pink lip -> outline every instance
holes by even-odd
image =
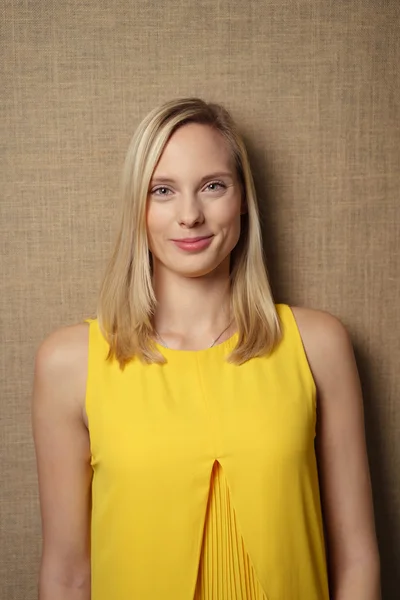
[[[172,240],[176,246],[177,245],[180,248],[187,251],[194,251],[201,250],[209,246],[212,240],[213,236],[209,236],[205,237],[200,237],[180,239],[176,239]]]

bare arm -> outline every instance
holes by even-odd
[[[91,476],[89,437],[84,418],[84,403],[87,367],[88,325],[82,324],[55,332],[40,347],[36,358],[32,409],[33,431],[37,460],[43,539],[43,546],[39,580],[39,600],[90,600],[90,498]]]
[[[345,329],[339,321],[327,313],[295,308],[294,312],[303,340],[305,348],[318,390],[317,452],[324,517],[327,531],[332,600],[380,600],[380,577],[379,558],[374,523],[371,487],[365,438],[362,394],[351,342]]]

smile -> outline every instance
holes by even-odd
[[[206,248],[210,245],[212,241],[213,235],[205,237],[188,238],[182,239],[177,239],[171,240],[176,246],[183,250],[188,251],[195,251],[202,250]]]

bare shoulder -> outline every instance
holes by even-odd
[[[87,373],[89,326],[86,322],[61,328],[51,333],[40,345],[36,353],[34,381],[34,402],[42,402],[44,398],[59,398],[61,402],[67,402],[81,408],[85,394]]]
[[[87,362],[88,346],[88,337],[89,327],[87,323],[82,323],[61,328],[51,333],[40,345],[36,353],[35,368],[35,375],[42,377],[49,378],[55,377],[64,379],[64,378],[78,375]]]
[[[299,330],[310,367],[317,382],[330,379],[341,371],[344,363],[354,363],[353,349],[350,336],[346,328],[338,318],[328,312],[306,308],[293,306],[291,308]]]
[[[61,328],[51,333],[39,346],[36,356],[36,361],[43,368],[54,369],[66,367],[86,354],[88,346],[88,333],[89,327],[87,323],[81,323]]]
[[[329,312],[301,307],[291,306],[292,311],[299,329],[301,336],[306,343],[331,346],[333,345],[347,343],[349,339],[349,335],[346,329],[340,320]]]

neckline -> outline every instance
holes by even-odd
[[[211,354],[212,353],[229,347],[233,347],[234,343],[237,340],[238,334],[237,330],[228,338],[222,342],[218,343],[211,347],[195,350],[183,349],[167,348],[157,341],[155,341],[155,345],[160,352],[164,354],[188,356]]]

